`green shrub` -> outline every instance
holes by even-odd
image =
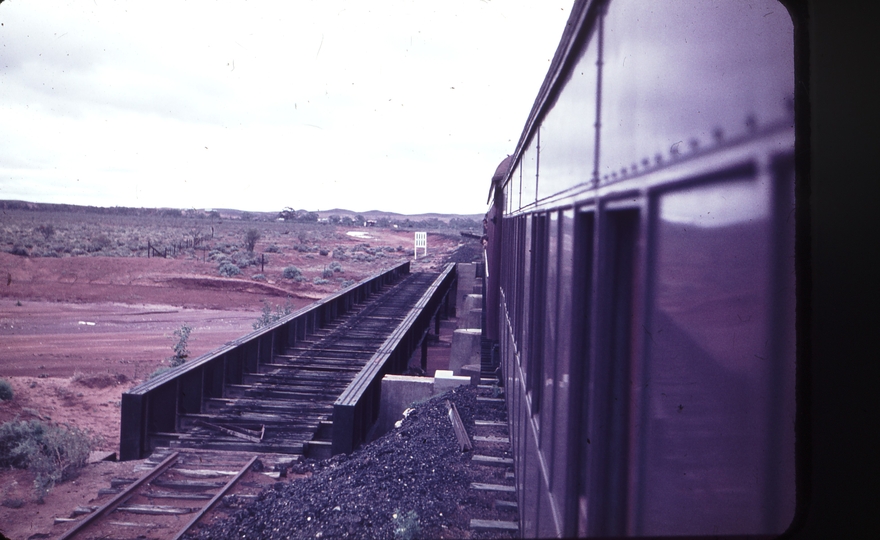
[[[180,328],[174,331],[173,335],[179,339],[172,347],[175,354],[168,359],[171,367],[176,367],[184,363],[189,354],[188,347],[188,340],[192,330],[192,327],[184,323]]]
[[[259,240],[261,236],[259,231],[254,228],[246,230],[245,234],[244,245],[248,253],[252,253],[258,240]]]
[[[336,261],[332,261],[328,266],[328,269],[334,272],[344,273],[343,267],[340,263]]]
[[[240,252],[233,255],[231,259],[233,263],[241,269],[245,269],[249,266],[256,266],[260,264],[260,259],[254,256],[253,253],[242,253]]]
[[[148,376],[148,380],[150,380],[160,375],[165,372],[173,368],[166,366],[160,366],[155,370]]]
[[[324,279],[316,276],[313,280],[313,284],[317,285],[321,285],[329,283],[329,279]],[[331,274],[332,276],[332,271]]]
[[[0,379],[0,401],[7,400],[12,400],[14,396],[13,388],[9,382],[3,379]]]
[[[226,277],[232,277],[240,274],[241,272],[240,268],[235,264],[230,261],[226,260],[219,265],[218,272],[221,276]]]
[[[47,240],[54,235],[55,231],[54,225],[50,224],[41,225],[37,227],[37,231],[44,235],[45,239]]]
[[[273,312],[268,303],[264,302],[261,315],[256,322],[252,325],[255,330],[268,326],[293,312],[293,305],[288,297],[284,305],[282,306],[276,306],[274,312]]]
[[[87,462],[94,440],[85,432],[77,428],[65,425],[45,424],[37,420],[23,421],[15,420],[0,425],[0,466],[6,467],[27,468],[35,473],[34,485],[37,499],[41,501],[46,494],[57,484],[76,477]]]
[[[287,279],[296,279],[297,277],[301,277],[302,273],[297,267],[293,266],[289,266],[284,268],[282,272],[282,276]]]
[[[14,245],[10,252],[11,254],[24,257],[29,257],[29,253],[25,247],[20,245]]]
[[[92,239],[92,245],[95,251],[99,251],[108,248],[112,245],[111,239],[105,234],[100,234]]]

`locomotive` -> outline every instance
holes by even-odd
[[[507,401],[522,537],[779,534],[787,529],[795,513],[795,385],[796,381],[794,40],[792,20],[783,6],[771,0],[749,2],[691,0],[657,3],[634,0],[577,0],[514,152],[498,166],[490,186],[485,257],[486,336],[494,346]]]

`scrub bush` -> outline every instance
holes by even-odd
[[[221,276],[226,277],[232,277],[240,274],[241,272],[240,268],[235,264],[230,261],[226,260],[219,265],[218,272]]]
[[[273,312],[268,303],[264,302],[261,315],[256,322],[252,325],[255,330],[268,326],[293,312],[293,305],[288,297],[284,305],[282,306],[276,306],[274,312]]]
[[[42,501],[45,496],[55,485],[76,477],[87,462],[90,451],[93,445],[93,439],[85,432],[77,428],[65,425],[45,424],[37,420],[24,421],[14,420],[0,425],[0,466],[28,469],[35,473],[34,486],[37,500]]]
[[[245,235],[244,244],[247,252],[252,253],[258,240],[259,240],[261,236],[259,231],[254,228],[246,230]]]
[[[293,266],[289,266],[284,268],[282,272],[282,276],[287,279],[292,279],[296,280],[296,278],[301,277],[302,273],[297,267]]]
[[[173,335],[179,339],[172,347],[175,354],[168,359],[172,368],[184,364],[189,354],[188,347],[188,340],[192,330],[192,327],[184,323],[180,328],[174,331]]]
[[[9,400],[13,400],[14,394],[11,384],[7,381],[3,379],[0,379],[0,401]]]

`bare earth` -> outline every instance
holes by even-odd
[[[274,308],[288,301],[295,310],[340,288],[340,278],[356,281],[408,258],[405,252],[386,250],[387,255],[368,261],[352,258],[340,261],[345,271],[325,285],[312,283],[334,258],[313,253],[302,253],[292,248],[301,241],[291,235],[276,234],[267,230],[255,251],[259,254],[270,242],[282,250],[271,254],[271,265],[264,268],[265,281],[250,279],[261,269],[248,268],[235,278],[219,278],[216,264],[179,254],[178,259],[87,256],[55,258],[28,258],[0,252],[0,377],[11,382],[15,396],[12,401],[0,401],[0,423],[15,419],[40,419],[71,424],[92,433],[100,439],[98,449],[110,452],[118,450],[121,392],[141,382],[171,356],[175,330],[185,323],[193,327],[188,347],[193,359],[251,331],[265,301]],[[0,532],[10,538],[56,538],[68,527],[52,525],[55,517],[69,517],[76,506],[88,504],[113,476],[127,476],[137,462],[102,462],[89,465],[77,479],[54,488],[40,505],[34,500],[33,475],[27,471],[0,470]],[[367,243],[373,247],[412,248],[412,232],[361,228],[370,238],[349,237],[341,227],[333,235],[329,248]],[[456,236],[428,234],[429,256],[416,261],[413,268],[437,268],[461,245]],[[280,271],[290,264],[301,269],[306,280],[300,284],[283,278]]]

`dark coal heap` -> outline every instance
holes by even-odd
[[[341,455],[322,461],[306,460],[290,469],[291,480],[277,483],[254,501],[243,505],[228,518],[194,531],[188,538],[211,539],[225,538],[272,539],[297,538],[451,538],[480,537],[469,527],[476,496],[468,487],[474,480],[474,467],[470,464],[471,452],[460,452],[447,412],[445,399],[454,402],[471,437],[479,390],[472,387],[461,387],[415,406],[399,427],[349,455]],[[499,419],[504,418],[499,406],[495,413]]]

